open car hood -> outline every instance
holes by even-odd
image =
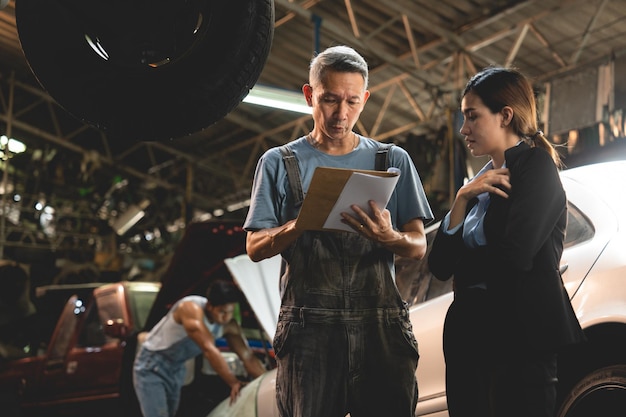
[[[280,279],[281,256],[279,255],[273,257],[259,262],[253,262],[246,253],[235,257],[225,259],[224,262],[229,270],[234,280],[238,285],[246,297],[262,327],[272,341],[273,340],[277,324],[280,305],[279,283]]]

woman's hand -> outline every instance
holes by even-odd
[[[485,192],[496,194],[504,198],[508,198],[508,192],[511,188],[509,172],[508,168],[501,168],[497,169],[491,169],[461,187],[457,193],[457,199],[462,198],[468,201],[477,196]]]
[[[500,196],[504,198],[508,198],[508,192],[511,188],[509,170],[506,168],[500,168],[498,169],[492,169],[485,172],[464,185],[458,191],[450,211],[449,223],[448,230],[451,230],[464,221],[467,205],[470,200],[485,192],[492,193]]]

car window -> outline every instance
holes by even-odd
[[[77,347],[98,347],[105,344],[106,340],[102,324],[101,324],[97,310],[97,306],[94,302],[89,308],[77,341]]]
[[[119,298],[124,297],[123,292],[118,291],[116,287],[111,287],[102,292],[99,293],[96,299],[99,318],[99,322],[104,324],[112,321],[122,323],[126,325],[131,325],[128,322],[128,316],[124,308],[126,303]],[[109,343],[114,341],[115,339],[108,335],[106,335],[106,342]]]
[[[85,306],[82,300],[75,295],[68,300],[66,304],[56,331],[55,337],[49,355],[49,365],[53,365],[62,361],[69,347],[71,339],[80,316],[85,313]]]
[[[143,289],[129,289],[128,296],[131,301],[129,305],[131,311],[134,327],[137,329],[143,329],[158,292],[157,288],[152,289],[148,288]]]
[[[568,205],[568,220],[564,245],[566,248],[588,240],[592,238],[595,232],[592,224],[589,220],[577,207],[570,203]]]

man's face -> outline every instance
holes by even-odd
[[[363,78],[360,73],[328,71],[323,79],[311,85],[304,85],[303,91],[308,104],[312,106],[312,116],[316,127],[326,138],[343,140],[349,137],[360,115],[369,96],[369,91],[365,91]]]
[[[218,306],[213,306],[209,303],[207,303],[206,308],[206,312],[210,320],[215,323],[223,325],[229,322],[233,318],[233,314],[235,309],[235,303],[231,303]]]

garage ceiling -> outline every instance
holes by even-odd
[[[386,142],[394,142],[413,149],[448,124],[450,112],[456,110],[458,93],[468,78],[484,66],[496,64],[516,67],[534,79],[538,86],[588,66],[594,66],[622,56],[626,51],[626,0],[543,0],[539,1],[473,0],[275,0],[275,29],[272,47],[258,84],[298,91],[306,80],[308,64],[316,49],[338,44],[349,44],[363,54],[370,66],[372,95],[357,127],[361,133]],[[307,133],[312,127],[310,116],[271,109],[243,103],[223,119],[197,133],[166,141],[132,143],[109,139],[104,133],[69,115],[46,94],[33,77],[23,56],[16,29],[15,0],[0,12],[0,129],[26,143],[28,151],[9,160],[9,172],[19,190],[33,199],[55,200],[68,214],[65,229],[78,242],[96,232],[98,222],[110,222],[116,210],[111,204],[133,205],[147,199],[153,214],[143,227],[175,224],[177,219],[190,219],[195,212],[212,213],[244,201],[249,195],[255,164],[262,151]],[[224,215],[240,219],[246,208]],[[40,232],[33,230],[31,241],[40,240]],[[28,212],[25,202],[20,210]]]

